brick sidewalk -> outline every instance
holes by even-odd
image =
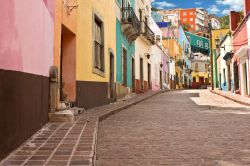
[[[216,89],[213,90],[209,89],[211,93],[212,92],[213,93],[221,96],[231,100],[235,102],[246,106],[250,106],[250,98],[242,96],[238,94],[236,94],[229,92],[223,91]]]
[[[111,115],[138,103],[160,93],[165,91],[158,91],[156,92],[149,92],[144,94],[136,95],[136,96],[126,100],[95,108],[88,110],[84,113],[76,117],[73,123],[49,123],[47,124],[22,145],[14,151],[6,158],[0,162],[0,165],[94,165],[95,161],[96,151],[97,134],[98,128],[98,122],[105,119]]]

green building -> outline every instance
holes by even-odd
[[[185,32],[188,39],[190,41],[191,49],[192,52],[195,53],[199,52],[209,56],[210,52],[210,44],[209,39],[206,38],[198,35],[193,34],[189,32]]]

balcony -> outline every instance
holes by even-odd
[[[139,36],[140,32],[140,22],[135,13],[133,8],[131,7],[125,7],[121,9],[122,15],[121,21],[122,23],[122,30],[124,34],[127,38],[129,42],[131,42],[135,41],[138,36]]]
[[[140,32],[146,39],[147,40],[153,45],[156,43],[155,38],[155,34],[154,33],[148,25],[149,24],[144,23],[146,22],[141,22],[141,31]]]

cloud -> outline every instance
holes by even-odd
[[[155,2],[156,1],[154,0],[153,0],[154,2],[152,3],[156,6],[157,6],[157,8],[161,9],[168,8],[172,8],[176,6],[174,3],[170,3],[165,1],[159,2]]]
[[[207,9],[210,14],[217,14],[221,11],[220,10],[216,5],[210,5],[208,9],[207,7]]]
[[[243,9],[243,0],[217,0],[216,3],[218,5],[222,5],[226,8],[223,10],[222,9],[222,14],[229,14],[230,11],[239,11]]]
[[[198,1],[197,1],[193,4],[198,5],[202,5],[202,2]]]

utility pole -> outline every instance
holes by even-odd
[[[214,86],[213,75],[213,57],[212,42],[212,31],[211,20],[209,20],[209,24],[207,25],[209,25],[210,39],[210,57],[211,71],[211,82],[212,90],[214,90]]]

